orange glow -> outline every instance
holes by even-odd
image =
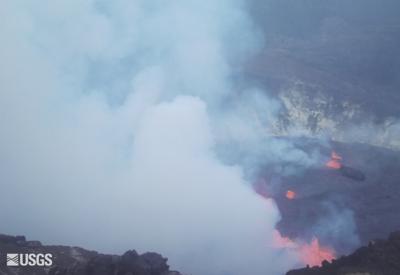
[[[321,263],[325,260],[331,262],[335,257],[335,253],[332,249],[325,247],[321,247],[317,238],[313,238],[310,244],[291,240],[290,238],[282,236],[279,231],[275,230],[273,233],[273,241],[274,247],[278,248],[291,249],[296,252],[300,261],[305,265],[314,266],[321,266]]]
[[[302,261],[303,262],[311,266],[320,266],[323,261],[326,260],[330,262],[334,259],[335,259],[335,253],[332,249],[328,248],[321,247],[317,238],[313,238],[313,239],[310,244],[304,244],[300,249],[300,257]]]
[[[296,193],[294,191],[290,190],[289,189],[286,193],[286,198],[290,200],[291,200],[295,199],[296,195]]]
[[[335,169],[340,169],[341,167],[341,163],[339,161],[335,160],[331,160],[327,162],[326,165],[328,168]]]
[[[342,157],[337,153],[334,151],[332,151],[331,155],[331,159],[326,163],[326,167],[330,168],[331,169],[340,169],[342,165],[341,164]]]
[[[334,151],[332,151],[331,154],[331,158],[335,160],[342,160],[342,158],[339,154]]]

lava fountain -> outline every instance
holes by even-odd
[[[275,230],[273,236],[274,244],[276,248],[288,249],[292,250],[297,254],[300,261],[304,264],[311,266],[321,266],[323,261],[328,261],[330,262],[336,258],[335,252],[332,248],[326,247],[321,246],[319,242],[318,238],[314,237],[310,243],[305,243],[301,241],[291,239],[287,237],[282,236],[278,230]]]
[[[331,159],[326,163],[326,167],[337,170],[341,168],[342,166],[341,162],[342,158],[341,156],[334,151],[332,151],[331,155]]]
[[[295,199],[297,195],[294,191],[290,190],[289,189],[286,193],[286,198],[290,200],[291,200]]]

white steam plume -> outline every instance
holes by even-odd
[[[272,233],[279,214],[273,202],[261,199],[246,185],[242,169],[238,166],[225,164],[218,159],[215,148],[228,139],[245,142],[246,146],[254,148],[260,140],[260,123],[254,123],[252,110],[266,123],[278,106],[268,100],[267,111],[260,113],[259,100],[247,100],[222,108],[234,91],[230,80],[231,67],[260,46],[260,40],[244,10],[243,1],[161,1],[76,1],[26,1],[4,0],[0,5],[0,32],[2,36],[0,47],[0,123],[2,133],[0,137],[0,179],[2,190],[0,197],[0,209],[14,209],[9,213],[2,210],[0,231],[12,234],[25,234],[48,243],[59,243],[84,246],[106,252],[120,252],[134,248],[141,252],[152,250],[168,256],[172,267],[193,274],[281,274],[295,263],[295,259],[284,251],[271,249]],[[290,146],[280,142],[278,148],[285,148],[285,158],[292,160],[307,157],[298,152],[291,153]]]

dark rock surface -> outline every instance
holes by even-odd
[[[332,143],[332,148],[324,148],[320,145],[309,140],[304,140],[298,145],[305,150],[309,150],[306,145],[312,148],[318,148],[326,158],[321,160],[319,164],[304,171],[293,175],[285,175],[271,171],[266,167],[262,174],[262,181],[267,187],[266,193],[274,198],[280,211],[282,217],[277,226],[279,231],[284,235],[293,239],[300,238],[308,241],[317,236],[323,245],[333,247],[339,255],[347,254],[363,244],[367,244],[370,240],[384,238],[400,228],[400,187],[399,183],[400,173],[400,152],[362,144]],[[336,151],[343,158],[341,162],[346,167],[353,169],[345,175],[341,169],[330,169],[325,166],[331,154],[331,150]],[[295,199],[290,200],[286,198],[286,193],[289,189],[297,194]]]
[[[58,246],[51,246],[43,245],[37,241],[27,241],[24,236],[18,236],[0,235],[0,274],[43,275],[117,275],[180,275],[180,273],[175,271],[170,271],[167,263],[167,259],[156,253],[145,253],[140,255],[134,250],[127,251],[122,256],[101,254],[94,251],[89,251],[78,247]],[[53,265],[48,267],[10,267],[6,265],[6,253],[49,253],[53,255]]]
[[[324,262],[322,267],[305,268],[297,270],[289,271],[287,275],[400,275],[400,231],[390,234],[389,240],[378,240],[368,243],[370,244],[357,250],[352,254],[333,261],[332,263]]]

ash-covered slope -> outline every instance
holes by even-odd
[[[94,251],[89,251],[79,247],[57,246],[51,246],[43,245],[37,241],[26,241],[25,236],[16,236],[0,235],[0,274],[27,275],[43,275],[47,274],[52,275],[126,275],[130,274],[141,275],[180,275],[180,273],[175,271],[170,271],[167,263],[167,259],[156,253],[145,253],[140,255],[134,250],[128,251],[121,256],[100,254]],[[6,257],[7,253],[48,253],[52,254],[53,263],[50,267],[46,267],[34,266],[36,267],[10,266],[6,266]]]
[[[370,242],[368,246],[360,248],[352,254],[333,261],[332,263],[324,262],[321,267],[306,268],[287,272],[287,275],[396,275],[400,274],[400,232],[398,231],[390,235],[388,240],[378,240]]]

